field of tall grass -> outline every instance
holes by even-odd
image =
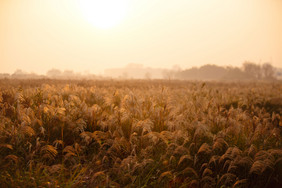
[[[45,80],[0,80],[0,187],[162,187],[282,187],[282,83],[233,83],[162,81],[67,81]]]

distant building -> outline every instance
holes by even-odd
[[[119,68],[107,69],[104,71],[104,75],[107,77],[115,78],[128,79],[151,79],[159,79],[163,78],[163,69],[149,68],[144,66],[140,64],[130,64],[123,68]]]

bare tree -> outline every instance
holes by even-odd
[[[250,62],[246,62],[243,64],[243,68],[244,72],[245,72],[249,75],[256,79],[261,79],[262,77],[262,71],[260,65],[255,64],[255,63]]]
[[[151,74],[150,72],[146,72],[145,77],[147,80],[151,80],[152,75]]]
[[[173,79],[175,75],[175,72],[171,70],[165,70],[161,73],[163,74],[163,78],[169,80]]]
[[[265,79],[273,79],[274,77],[274,70],[273,66],[269,63],[264,63],[262,66],[262,72]]]

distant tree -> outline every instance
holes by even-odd
[[[176,75],[175,75],[177,79],[186,80],[193,80],[198,79],[198,73],[199,71],[197,67],[193,67],[190,69],[181,70],[181,71],[176,73]]]
[[[9,78],[10,76],[10,74],[6,73],[0,73],[0,77],[1,79],[5,78]]]
[[[249,61],[245,62],[243,65],[243,68],[244,72],[248,74],[250,76],[256,79],[261,79],[262,77],[262,71],[260,65],[258,65],[252,62],[247,62]]]
[[[150,72],[146,72],[145,77],[147,80],[150,80],[152,76]]]
[[[241,69],[237,67],[230,67],[230,66],[226,68],[226,73],[223,78],[225,80],[249,80],[250,78],[250,76],[245,72]]]
[[[175,64],[172,68],[172,70],[176,72],[180,72],[181,71],[181,67],[177,64]]]
[[[269,63],[264,63],[262,66],[262,72],[265,79],[273,79],[274,77],[274,70],[273,66]]]
[[[74,79],[76,76],[74,72],[75,71],[69,70],[65,70],[63,73],[63,78],[66,79]]]
[[[12,74],[15,75],[25,75],[26,74],[23,70],[19,69],[18,69]]]
[[[201,80],[218,80],[222,78],[226,73],[226,69],[222,67],[216,65],[212,65],[208,64],[206,65],[205,65],[199,68],[198,73],[198,75]]]
[[[11,76],[14,78],[22,79],[26,78],[28,74],[22,70],[21,69],[17,69]]]
[[[122,79],[128,79],[128,77],[129,77],[127,72],[123,72],[121,76]]]
[[[47,71],[46,75],[49,77],[54,78],[60,77],[62,73],[60,70],[56,69],[52,69],[48,71]]]
[[[171,70],[165,70],[161,73],[163,74],[163,78],[169,80],[173,79],[175,75],[175,72]]]

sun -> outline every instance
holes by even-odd
[[[80,0],[79,3],[82,13],[86,20],[88,21],[96,27],[103,29],[105,29],[113,27],[119,24],[124,18],[126,14],[128,6],[128,0]]]

